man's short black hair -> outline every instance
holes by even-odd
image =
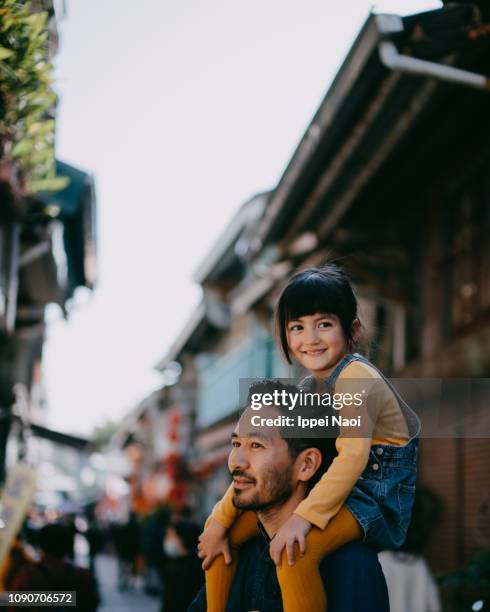
[[[316,448],[321,452],[322,458],[322,462],[315,474],[308,482],[308,491],[317,483],[328,468],[337,454],[334,437],[307,437],[287,436],[291,429],[287,427],[279,427],[278,429],[282,438],[287,442],[288,446],[289,454],[293,461],[298,457],[301,452],[309,448]],[[253,394],[273,394],[275,390],[280,393],[284,390],[287,398],[292,395],[301,393],[301,388],[295,384],[285,383],[276,379],[264,379],[251,384],[249,388],[247,405],[251,405]],[[330,413],[327,408],[323,406],[300,408],[296,409],[307,411],[309,416],[325,416]],[[273,407],[286,416],[292,416],[287,403],[280,402]]]

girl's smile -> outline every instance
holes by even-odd
[[[347,352],[347,340],[337,316],[321,313],[307,315],[288,322],[287,329],[288,346],[293,357],[304,367],[309,370],[318,378],[326,378],[333,370],[337,364]]]

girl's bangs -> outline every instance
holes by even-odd
[[[326,286],[323,279],[311,276],[308,278],[304,278],[290,285],[283,294],[283,313],[285,318],[285,322],[305,316],[313,315],[318,313],[333,314],[337,315],[339,310],[339,305],[342,304],[342,296],[337,295],[339,292],[333,287]]]

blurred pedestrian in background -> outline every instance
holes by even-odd
[[[93,510],[89,510],[87,513],[87,528],[85,534],[84,534],[88,544],[89,552],[89,567],[91,571],[95,573],[95,558],[97,554],[101,553],[105,545],[105,533],[98,520]]]
[[[76,521],[76,514],[69,513],[61,516],[60,520],[62,525],[65,529],[66,537],[66,550],[65,555],[68,556],[70,560],[75,560],[75,540],[77,532]]]
[[[189,606],[204,582],[204,574],[201,568],[201,564],[196,554],[196,549],[201,529],[196,525],[187,521],[180,521],[169,524],[163,544],[165,556],[162,575],[163,581],[163,595],[161,612],[187,612]]]
[[[113,524],[112,529],[112,535],[118,563],[118,586],[119,590],[123,590],[133,586],[134,589],[137,572],[137,560],[140,550],[140,540],[141,530],[135,514],[131,513],[127,522],[123,524]]]
[[[41,528],[38,535],[38,542],[41,553],[41,559],[36,563],[31,562],[23,566],[11,583],[10,590],[15,591],[76,591],[77,601],[76,609],[82,612],[96,612],[99,602],[98,589],[93,575],[89,570],[75,566],[67,557],[70,551],[71,535],[62,524],[50,524]],[[33,606],[24,609],[34,612],[41,611],[39,607]]]
[[[429,541],[434,528],[440,520],[442,513],[442,504],[438,496],[429,489],[421,485],[417,485],[411,521],[405,543],[401,548],[395,551],[384,551],[379,554],[379,558],[387,583],[391,612],[438,612],[442,610],[438,586],[423,556],[423,552]]]
[[[165,537],[170,516],[170,508],[163,506],[144,516],[142,523],[141,542],[144,559],[144,589],[147,594],[155,596],[161,596],[161,569],[164,558],[162,543]]]
[[[26,553],[22,542],[20,539],[16,539],[11,548],[4,568],[2,568],[2,577],[1,575],[3,589],[6,591],[11,591],[15,580],[22,570],[30,565],[30,560]]]

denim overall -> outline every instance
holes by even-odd
[[[372,445],[367,466],[344,503],[360,524],[364,532],[364,541],[378,550],[398,548],[404,543],[411,516],[414,498],[417,466],[416,462],[420,429],[420,422],[418,418],[383,374],[364,357],[358,354],[348,354],[342,360],[331,375],[325,382],[333,388],[342,370],[351,362],[358,361],[375,369],[395,395],[406,421],[410,437],[409,442],[403,446],[379,444]],[[415,432],[413,437],[410,432]]]

